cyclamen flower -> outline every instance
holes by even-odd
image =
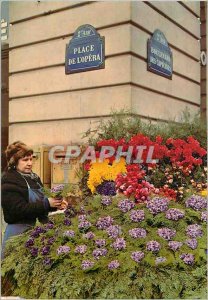
[[[112,204],[112,200],[110,196],[102,196],[101,200],[101,204],[105,206],[108,206]]]
[[[133,260],[138,263],[144,258],[144,253],[140,251],[134,251],[136,252],[132,252],[131,256],[132,260]]]
[[[95,242],[96,246],[100,247],[100,248],[105,246],[106,244],[106,243],[105,239],[97,239],[99,240],[95,240]]]
[[[185,203],[188,208],[190,207],[191,208],[195,210],[199,210],[203,209],[207,207],[207,200],[204,198],[198,195],[192,195],[191,197],[187,199]]]
[[[120,262],[119,264],[118,260],[113,260],[115,261],[111,261],[108,265],[108,269],[111,270],[116,269],[120,266]]]
[[[194,225],[189,225],[186,230],[186,234],[190,237],[192,238],[201,237],[203,235],[202,231],[201,226],[197,224],[192,224]]]
[[[87,216],[83,214],[78,216],[78,221],[80,222],[85,221]]]
[[[155,252],[159,251],[161,247],[159,243],[156,241],[149,241],[146,245],[146,249],[149,251]]]
[[[50,246],[44,246],[41,250],[41,254],[43,255],[47,255],[48,254],[50,250]]]
[[[167,210],[166,213],[166,218],[170,220],[173,220],[178,221],[180,219],[184,217],[185,213],[182,211],[178,209],[174,208]]]
[[[176,232],[176,230],[167,228],[161,228],[157,230],[158,234],[158,235],[166,240],[170,240],[175,236]]]
[[[185,254],[180,255],[180,257],[184,262],[185,263],[189,265],[192,265],[194,262],[194,255],[192,254],[187,254],[183,253]]]
[[[69,219],[64,219],[63,224],[69,226],[71,225],[71,220]]]
[[[171,240],[168,244],[171,250],[175,251],[179,249],[183,244],[182,242],[172,241]]]
[[[107,249],[103,248],[98,248],[92,251],[94,252],[92,253],[94,257],[94,258],[98,260],[101,256],[106,256],[107,252],[108,252]]]
[[[168,208],[168,202],[169,202],[167,198],[154,197],[154,198],[148,201],[146,205],[146,206],[150,211],[153,214],[158,214],[158,213],[166,211]]]
[[[82,221],[78,226],[79,229],[86,229],[90,228],[92,224],[88,221],[86,220],[87,221]]]
[[[70,251],[70,247],[68,246],[60,246],[57,250],[57,254],[60,255],[61,254],[65,254],[69,252]]]
[[[189,246],[192,250],[193,248],[193,250],[197,248],[198,244],[198,243],[196,239],[189,239],[184,242],[188,245],[186,246]]]
[[[75,232],[72,230],[68,230],[64,232],[63,235],[64,237],[73,238],[75,237]]]
[[[130,213],[130,219],[134,222],[140,222],[144,220],[145,219],[145,215],[143,210],[132,210]]]
[[[98,229],[106,229],[113,224],[114,221],[113,218],[112,218],[109,216],[105,217],[100,217],[97,222],[96,225]]]
[[[125,238],[117,238],[113,244],[111,246],[116,250],[121,250],[126,248],[126,243],[124,239]]]
[[[125,199],[121,200],[118,204],[119,209],[123,212],[125,213],[129,211],[130,210],[135,207],[135,203],[132,201],[128,199]]]
[[[87,250],[87,246],[85,245],[80,245],[75,248],[75,253],[84,254]]]
[[[83,270],[86,270],[94,266],[95,263],[94,262],[89,260],[84,260],[86,261],[83,261],[81,265]]]
[[[32,238],[30,238],[26,241],[25,246],[27,248],[28,248],[34,245],[34,239]]]
[[[133,238],[142,238],[146,237],[146,233],[147,234],[145,229],[141,228],[134,228],[130,230],[129,231],[129,235]]]
[[[120,233],[121,235],[121,227],[117,225],[113,225],[109,226],[106,230],[106,231],[109,237],[113,238],[117,238]]]
[[[30,250],[31,255],[35,257],[36,256],[38,255],[38,248],[36,247],[32,247]]]
[[[208,218],[208,215],[207,211],[203,211],[201,214],[201,219],[203,222],[207,222]]]
[[[164,257],[157,257],[155,261],[156,265],[157,265],[166,261],[167,259]]]
[[[92,232],[87,232],[87,233],[83,235],[83,237],[89,240],[93,239],[95,236],[96,235]]]

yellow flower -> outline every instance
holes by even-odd
[[[207,194],[207,190],[202,190],[201,193],[202,196],[207,196],[208,192]]]
[[[105,180],[110,181],[115,181],[116,178],[118,174],[127,172],[126,171],[126,162],[124,158],[121,158],[119,162],[114,161],[112,165],[109,165],[109,161],[110,160],[106,159],[102,162],[95,161],[97,162],[93,163],[92,162],[89,172],[89,178],[87,183],[89,188],[93,194],[96,190],[96,187],[100,184]]]

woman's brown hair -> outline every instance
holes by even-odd
[[[7,146],[5,153],[7,161],[7,167],[8,169],[17,167],[18,161],[18,160],[26,156],[32,155],[33,154],[33,150],[27,146],[27,145],[20,141],[17,141]]]

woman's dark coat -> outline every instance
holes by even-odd
[[[46,218],[50,209],[49,203],[47,199],[45,201],[39,200],[34,203],[29,203],[29,196],[27,184],[21,174],[14,170],[9,170],[3,175],[2,180],[2,189],[1,202],[5,221],[9,224],[13,224],[18,223],[25,224],[35,222],[36,218],[40,220]],[[26,178],[29,185],[32,189],[39,189],[40,187],[38,183],[42,186],[42,184],[39,177],[34,180],[27,176]]]

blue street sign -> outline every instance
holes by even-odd
[[[172,52],[164,35],[159,29],[155,30],[153,36],[148,41],[148,56],[147,54],[148,60],[148,70],[162,76],[172,79],[173,65]]]
[[[65,73],[68,74],[99,69],[105,67],[105,54],[104,41],[104,37],[100,37],[96,30],[93,26],[87,24],[79,27],[75,32],[71,41],[66,46],[65,70]]]

